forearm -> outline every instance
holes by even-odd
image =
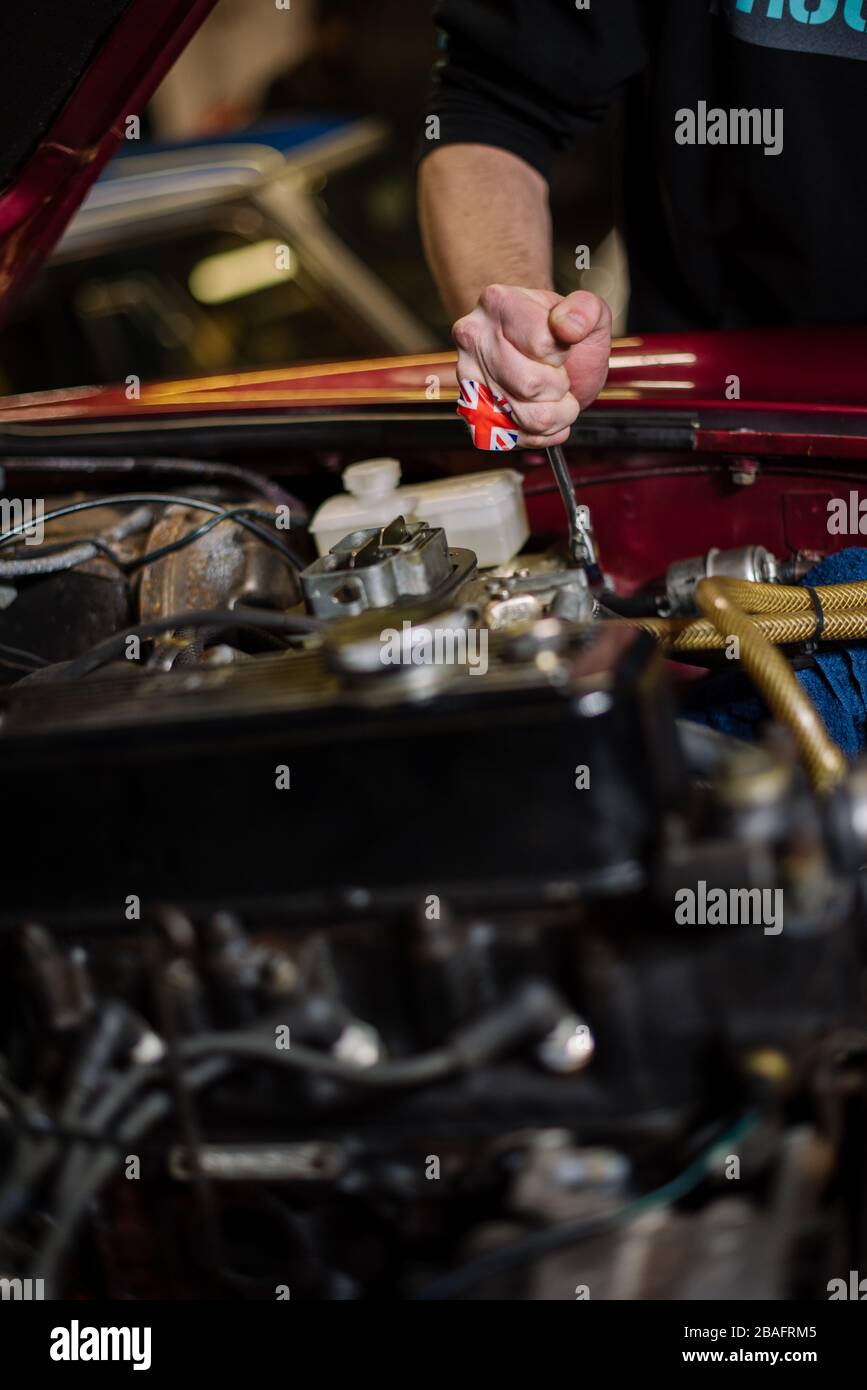
[[[541,175],[523,160],[504,150],[488,145],[453,144],[434,151],[421,163],[419,178],[419,210],[425,252],[445,306],[454,320],[473,310],[482,291],[490,284],[518,285],[547,291],[552,288],[550,215],[547,184]]]

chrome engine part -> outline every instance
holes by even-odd
[[[773,582],[777,575],[777,563],[774,556],[762,546],[745,546],[734,549],[722,550],[714,547],[704,555],[675,562],[668,569],[665,581],[665,590],[672,612],[677,615],[694,612],[695,586],[701,579],[720,575],[752,582]]]
[[[407,524],[401,516],[386,526],[352,532],[301,574],[301,582],[309,611],[320,618],[354,617],[368,609],[382,609],[405,598],[434,595],[455,582],[455,571],[459,569],[458,579],[465,579],[476,558],[470,559],[470,552],[449,552],[444,529],[428,527],[424,522]]]

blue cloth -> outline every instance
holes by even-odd
[[[830,735],[849,759],[854,759],[867,743],[867,647],[852,647],[835,651],[818,650],[814,658],[816,668],[799,671],[796,677],[815,705]],[[757,696],[698,713],[697,719],[721,731],[748,739],[754,736],[760,723],[769,717],[767,708]],[[867,580],[867,549],[850,548],[828,557],[813,568],[802,581],[809,587]]]
[[[287,117],[284,121],[255,124],[228,133],[203,135],[197,138],[163,142],[146,142],[124,141],[101,176],[102,180],[111,176],[113,166],[124,160],[146,154],[162,154],[218,146],[266,145],[287,156],[305,145],[334,134],[343,128],[347,129],[354,123],[351,117],[340,115],[317,115],[311,116]]]

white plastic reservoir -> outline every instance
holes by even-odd
[[[507,468],[400,487],[401,465],[395,458],[375,458],[347,466],[342,475],[346,492],[327,499],[317,511],[309,525],[321,557],[352,530],[385,525],[401,514],[407,521],[422,521],[445,530],[450,547],[473,549],[482,568],[504,564],[516,555],[530,534],[519,472]]]

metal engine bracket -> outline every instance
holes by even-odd
[[[300,577],[307,608],[317,617],[345,618],[355,616],[367,610],[387,607],[406,597],[425,596],[434,592],[446,583],[453,569],[445,531],[422,522],[407,523],[401,515],[384,527],[367,528],[350,533],[326,554],[303,571]]]

